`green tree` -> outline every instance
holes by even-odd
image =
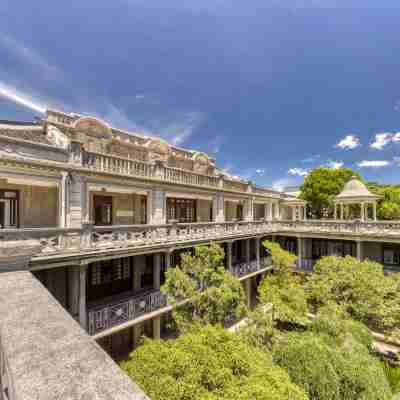
[[[343,306],[345,311],[353,318],[364,323],[372,329],[390,331],[400,324],[400,278],[396,276],[385,276],[382,265],[368,260],[361,262],[352,257],[340,257],[331,256],[320,259],[316,264],[314,270],[307,283],[306,288],[310,304],[316,309],[323,305],[332,302]]]
[[[273,364],[270,354],[246,343],[240,336],[226,331],[220,327],[207,326],[199,330],[181,336],[173,341],[156,341],[146,340],[144,345],[131,354],[130,359],[121,366],[131,378],[142,387],[153,400],[304,400],[308,399],[304,391],[291,382],[286,372]]]
[[[378,219],[385,220],[395,220],[400,219],[400,187],[393,185],[380,185],[376,183],[371,183],[367,185],[371,191],[384,197],[378,204],[377,209],[377,215]]]
[[[299,276],[295,274],[294,265],[296,260],[296,256],[284,250],[276,243],[265,241],[263,244],[271,254],[272,262],[274,266],[274,273],[267,276],[261,283],[258,290],[261,305],[272,305],[273,318],[283,322],[302,324],[307,323],[307,313],[308,311],[306,294],[300,280]]]
[[[161,289],[163,293],[167,294],[170,302],[177,306],[173,312],[174,319],[180,331],[185,331],[194,325],[223,324],[242,317],[246,312],[244,291],[239,280],[226,270],[223,263],[224,257],[224,251],[220,246],[213,244],[209,246],[199,246],[195,248],[195,255],[183,254],[181,265],[167,269],[165,283]]]
[[[287,370],[293,382],[305,389],[310,399],[321,400],[389,400],[392,395],[391,389],[378,359],[372,356],[366,347],[350,336],[342,345],[334,345],[323,335],[319,335],[312,332],[288,334],[286,340],[279,343],[275,346],[273,354],[274,361]]]
[[[312,170],[306,177],[303,184],[300,189],[301,191],[300,197],[307,201],[311,217],[322,218],[327,216],[332,217],[333,215],[334,205],[333,203],[334,197],[340,193],[346,183],[354,176],[361,178],[359,174],[348,168],[333,169],[323,167]]]

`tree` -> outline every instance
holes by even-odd
[[[387,220],[395,220],[400,219],[400,187],[395,185],[380,185],[376,183],[369,183],[368,188],[373,192],[377,194],[383,195],[383,199],[378,203],[377,210],[377,215],[378,219]]]
[[[167,294],[170,302],[177,306],[173,312],[174,319],[180,332],[191,329],[192,325],[223,324],[242,317],[246,311],[243,288],[239,280],[226,270],[223,263],[224,257],[224,251],[220,246],[213,244],[209,246],[199,246],[195,248],[195,255],[183,254],[181,265],[174,268],[169,268],[166,273],[166,281],[161,289],[163,293]]]
[[[271,304],[273,308],[273,318],[283,322],[299,324],[303,324],[307,322],[307,313],[308,311],[306,294],[301,284],[299,276],[295,275],[293,268],[296,260],[296,256],[284,250],[276,243],[265,241],[263,243],[271,255],[272,263],[274,266],[274,273],[267,276],[261,283],[258,290],[261,305]]]
[[[313,170],[305,179],[303,184],[300,189],[301,191],[300,197],[307,201],[311,216],[317,218],[322,218],[328,216],[332,216],[334,208],[333,203],[334,197],[341,192],[345,184],[350,180],[352,176],[356,176],[361,179],[359,174],[348,168],[333,169],[322,167]]]
[[[368,260],[361,262],[350,256],[344,257],[327,256],[319,260],[314,267],[314,272],[308,280],[306,287],[310,304],[316,309],[331,302],[342,305],[345,311],[353,318],[364,323],[372,329],[383,331],[390,331],[400,324],[400,276],[385,276],[382,265]]]
[[[292,381],[306,390],[310,399],[323,400],[389,400],[392,395],[390,387],[379,361],[371,355],[366,347],[350,336],[342,345],[336,345],[327,340],[326,336],[309,332],[304,333],[289,333],[285,341],[280,342],[274,349],[273,356],[276,363],[287,370]]]
[[[272,363],[272,358],[270,354],[246,343],[240,336],[226,331],[220,327],[208,326],[181,336],[173,341],[156,341],[146,340],[144,345],[131,354],[129,360],[121,365],[129,376],[144,389],[147,394],[154,400],[288,400],[306,400],[307,398],[303,390],[291,382],[286,372]]]

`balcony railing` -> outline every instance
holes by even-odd
[[[307,258],[303,258],[301,259],[297,259],[296,263],[296,267],[301,270],[309,272],[312,272],[314,269],[314,265],[315,265],[317,261],[313,259]]]
[[[219,182],[219,178],[215,176],[211,176],[200,174],[195,173],[190,171],[186,171],[181,169],[169,167],[163,167],[163,179],[169,182],[186,184],[191,185],[211,187],[215,188],[218,187]]]
[[[144,293],[113,302],[107,304],[89,308],[88,315],[88,332],[90,335],[94,335],[108,329],[139,317],[143,315],[157,310],[166,306],[167,304],[167,299],[165,295],[158,291],[153,291]]]
[[[268,267],[271,266],[272,262],[271,257],[268,256],[260,259],[260,262],[257,262],[257,260],[253,260],[249,262],[243,262],[235,264],[232,267],[232,273],[238,277],[242,277]]]

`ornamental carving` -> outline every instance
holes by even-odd
[[[205,174],[209,173],[210,165],[211,167],[211,162],[209,158],[205,153],[197,152],[193,155],[194,167],[194,171],[200,173]]]
[[[70,143],[70,139],[56,127],[53,125],[48,125],[46,135],[49,141],[56,146],[63,149],[67,149]]]
[[[153,138],[155,139],[150,139],[146,144],[146,146],[149,150],[149,157],[150,161],[157,161],[155,160],[167,161],[169,156],[170,151],[170,147],[168,143],[163,140],[158,138]]]
[[[75,130],[86,134],[86,136],[93,137],[99,139],[106,139],[110,140],[112,137],[111,129],[107,124],[96,118],[92,117],[82,117],[75,122],[74,125]]]

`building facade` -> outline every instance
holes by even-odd
[[[345,219],[342,211],[340,220],[306,220],[306,203],[296,197],[264,188],[225,173],[218,168],[215,160],[206,154],[173,146],[159,138],[149,137],[116,129],[97,118],[49,110],[44,118],[36,123],[0,122],[0,271],[30,270],[68,312],[116,359],[124,357],[138,342],[142,334],[157,338],[168,334],[167,324],[172,309],[160,291],[167,269],[179,264],[182,252],[192,251],[194,246],[214,242],[221,244],[226,252],[225,267],[240,278],[245,289],[248,305],[254,305],[258,281],[271,269],[270,260],[261,243],[266,238],[278,241],[284,248],[297,254],[299,268],[311,270],[316,260],[325,255],[352,255],[360,259],[369,258],[385,264],[388,269],[396,270],[400,264],[400,223],[374,221],[375,207],[368,212],[363,208],[362,219]],[[377,199],[367,199],[371,203]]]

